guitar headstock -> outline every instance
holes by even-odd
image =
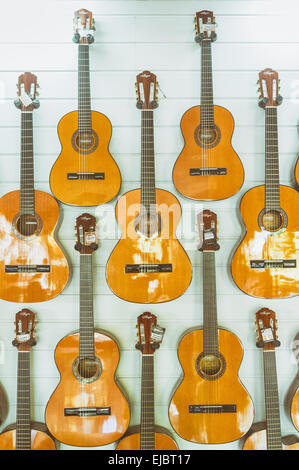
[[[276,107],[281,104],[283,99],[279,93],[280,89],[278,72],[268,68],[260,72],[258,81],[260,96],[259,106],[263,108],[267,106]]]
[[[96,225],[96,218],[92,215],[87,213],[83,213],[83,214],[76,218],[76,226],[75,226],[77,241],[75,245],[75,249],[81,253],[79,254],[90,254],[98,248],[97,240]]]
[[[197,13],[194,19],[196,32],[195,41],[199,43],[203,40],[211,40],[213,43],[217,38],[216,29],[217,25],[212,11],[203,10]]]
[[[256,342],[257,347],[262,348],[265,350],[272,350],[281,345],[277,338],[277,323],[276,319],[275,312],[267,308],[261,308],[256,314],[257,343]]]
[[[20,351],[28,351],[37,343],[34,337],[35,321],[35,314],[31,311],[27,309],[23,309],[17,313],[15,319],[15,330],[16,334],[15,338],[12,343]]]
[[[204,210],[198,214],[197,219],[198,232],[199,236],[199,240],[198,251],[215,251],[219,250],[220,246],[217,242],[217,215],[209,210]]]
[[[165,328],[160,327],[157,323],[157,317],[149,312],[145,312],[137,318],[137,331],[138,341],[136,345],[136,348],[141,350],[143,355],[149,354],[153,354],[159,347],[162,341],[165,332]]]
[[[157,91],[158,83],[156,79],[156,75],[148,71],[144,71],[136,76],[136,84],[137,103],[136,105],[138,109],[148,110],[157,108],[158,104]]]
[[[92,12],[85,9],[81,9],[76,11],[75,12],[73,22],[74,27],[74,31],[73,42],[81,44],[89,44],[94,42],[94,30],[95,32],[94,20],[92,16]]]
[[[37,108],[38,108],[40,104],[37,98],[38,94],[37,89],[39,86],[37,82],[37,76],[29,72],[25,72],[25,73],[19,76],[17,86],[17,97],[14,102],[15,106],[23,111],[32,111]]]

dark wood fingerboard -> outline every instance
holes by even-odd
[[[156,203],[155,172],[154,136],[153,110],[142,110],[141,125],[141,204],[148,214]]]
[[[264,373],[265,400],[266,410],[267,434],[267,450],[282,450],[281,429],[278,391],[277,376],[276,364],[275,351],[263,351]]]
[[[30,405],[30,351],[18,351],[18,367],[17,390],[17,399],[16,422],[16,450],[31,450],[31,444]]]
[[[91,132],[91,109],[90,86],[90,76],[89,53],[89,44],[79,44],[78,51],[78,125],[79,133],[82,132],[86,133]]]
[[[204,343],[204,354],[216,354],[218,351],[218,335],[217,312],[216,285],[215,258],[215,251],[203,251],[203,321]]]
[[[279,174],[279,163],[278,140],[277,117],[277,107],[266,107],[265,112],[265,206],[266,210],[280,210],[280,197]]]
[[[142,355],[142,372],[141,395],[141,419],[140,442],[140,450],[155,450],[155,428],[154,383],[154,355]]]
[[[214,127],[214,114],[213,91],[213,81],[212,66],[211,43],[211,39],[206,39],[201,41],[201,98],[200,119],[200,123],[202,127]]]
[[[92,264],[92,254],[80,254],[80,359],[89,358],[95,358],[94,345],[94,324],[93,301],[93,287]]]
[[[20,215],[27,214],[34,215],[35,213],[34,181],[34,169],[33,146],[33,119],[31,111],[21,111],[21,156],[20,179]]]

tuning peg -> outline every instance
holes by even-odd
[[[36,109],[40,107],[40,103],[39,100],[35,99],[35,101],[34,99],[32,103],[34,107]]]
[[[78,43],[80,39],[80,35],[79,33],[75,33],[72,40],[74,43]]]
[[[22,106],[21,100],[18,98],[14,100],[14,103],[17,108],[20,109]]]

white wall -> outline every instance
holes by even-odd
[[[75,10],[83,7],[92,10],[96,21],[96,43],[90,47],[93,109],[103,112],[112,120],[113,134],[110,148],[121,170],[123,182],[120,194],[139,186],[140,113],[135,106],[135,76],[146,68],[157,74],[159,83],[167,98],[162,100],[155,114],[156,177],[158,186],[176,194],[187,214],[189,202],[177,194],[171,180],[172,167],[183,145],[179,124],[184,110],[199,103],[200,89],[200,47],[194,42],[193,13],[202,9],[213,9],[218,25],[218,40],[213,46],[214,84],[215,103],[226,107],[233,113],[236,123],[233,144],[245,167],[246,179],[241,191],[231,199],[204,205],[218,214],[221,250],[217,255],[217,281],[219,324],[239,335],[244,347],[244,358],[239,375],[254,400],[256,422],[265,418],[261,353],[255,346],[254,313],[262,307],[273,308],[277,313],[281,346],[277,353],[283,436],[296,431],[284,410],[283,403],[287,391],[298,370],[291,353],[292,341],[299,329],[298,298],[283,300],[263,300],[246,296],[233,284],[229,264],[232,252],[243,231],[237,211],[241,196],[250,188],[264,181],[264,113],[257,105],[256,82],[258,72],[267,66],[279,70],[284,101],[278,112],[281,182],[290,185],[298,147],[299,34],[298,23],[299,6],[297,1],[283,2],[283,12],[279,1],[233,0],[194,1],[190,0],[125,0],[119,1],[21,0],[8,2],[0,29],[0,196],[19,186],[20,113],[13,105],[18,75],[26,70],[36,73],[39,81],[41,106],[34,114],[34,137],[36,188],[49,191],[48,177],[52,165],[60,151],[56,128],[59,118],[77,107],[77,47],[72,42],[72,18]],[[139,422],[140,396],[140,353],[134,349],[136,316],[149,309],[166,329],[165,340],[156,355],[156,423],[171,428],[168,419],[168,404],[172,390],[181,372],[176,353],[178,339],[185,329],[202,324],[202,294],[201,255],[196,250],[196,238],[190,239],[195,227],[190,226],[182,242],[193,262],[193,282],[184,295],[173,302],[150,306],[126,303],[113,295],[105,281],[105,263],[119,236],[114,216],[115,201],[108,208],[88,209],[97,215],[100,228],[102,213],[107,209],[111,220],[109,234],[101,233],[100,247],[95,254],[95,321],[97,326],[109,331],[119,339],[121,350],[118,377],[130,397],[133,425]],[[32,353],[33,389],[32,419],[43,421],[46,404],[59,379],[53,356],[55,345],[63,336],[78,328],[79,297],[78,256],[73,247],[75,241],[73,228],[75,220],[85,209],[61,206],[62,222],[58,236],[73,264],[73,278],[62,294],[52,301],[26,306],[36,312],[39,321],[36,333],[38,342]],[[0,367],[0,379],[10,398],[9,415],[3,427],[15,420],[16,372],[16,351],[11,344],[14,334],[14,315],[23,305],[0,301],[0,339],[5,344],[4,359]],[[172,433],[181,449],[239,449],[239,442],[216,446],[205,446],[188,443]],[[195,213],[202,209],[201,203],[195,203]],[[115,449],[113,444],[105,448]]]

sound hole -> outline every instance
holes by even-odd
[[[196,369],[200,376],[207,380],[213,380],[219,378],[224,373],[225,367],[225,362],[224,357],[220,354],[216,355],[212,354],[206,354],[202,353],[198,358],[196,364]]]
[[[96,358],[77,358],[73,366],[73,371],[76,378],[81,381],[87,383],[93,382],[93,381],[97,380],[101,373],[102,369],[101,364],[99,359],[95,357]]]
[[[17,234],[21,235],[24,237],[29,237],[35,235],[41,231],[41,220],[37,214],[33,215],[27,214],[22,214],[24,215],[17,216],[13,223],[13,225],[17,232]]]
[[[220,130],[216,125],[208,126],[203,126],[199,125],[195,130],[194,135],[195,140],[197,144],[201,147],[213,148],[214,147],[219,143],[221,135],[220,134]]]
[[[73,134],[72,139],[72,145],[75,151],[80,153],[87,154],[94,152],[98,145],[98,137],[96,133],[92,130],[83,132],[83,131],[79,132],[78,130]]]
[[[274,232],[278,230],[283,226],[284,220],[281,213],[279,211],[273,210],[268,210],[270,211],[266,211],[262,217],[262,224],[266,231]]]
[[[136,232],[148,238],[152,238],[153,236],[158,235],[161,233],[161,218],[159,214],[155,213],[144,213],[146,214],[141,214],[136,218],[135,223],[135,228]]]

